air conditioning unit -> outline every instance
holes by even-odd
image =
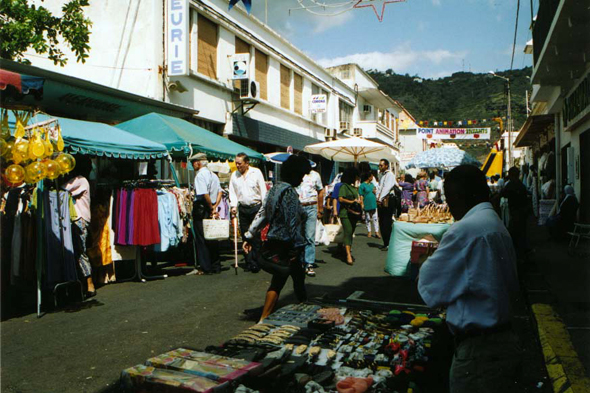
[[[324,135],[327,140],[330,139],[334,139],[336,136],[336,131],[335,129],[325,128],[324,133]]]
[[[339,130],[342,131],[340,132],[349,130],[350,126],[349,122],[340,122],[340,125]]]
[[[374,108],[373,105],[369,105],[365,104],[364,106],[363,104],[363,112],[366,113],[372,113]]]
[[[253,99],[260,99],[260,86],[259,82],[252,80],[248,79],[240,80],[240,99],[244,100]]]
[[[354,137],[355,136],[361,137],[362,135],[362,128],[354,128],[353,133]]]

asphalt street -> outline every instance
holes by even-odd
[[[236,276],[233,268],[211,276],[184,276],[188,269],[169,270],[170,278],[145,283],[135,282],[115,283],[100,288],[96,297],[79,305],[49,313],[38,319],[33,312],[8,319],[1,323],[1,391],[5,393],[28,392],[117,392],[119,375],[123,369],[143,362],[150,357],[178,347],[202,348],[212,344],[219,344],[254,323],[253,319],[244,316],[243,311],[261,306],[271,276],[263,272],[256,274],[241,271]],[[364,299],[404,303],[421,303],[414,282],[392,277],[384,272],[386,253],[379,250],[380,241],[367,238],[365,229],[359,226],[354,242],[355,266],[349,266],[331,256],[331,247],[317,247],[318,266],[317,276],[306,280],[309,296],[342,300],[357,291],[364,291]],[[516,328],[522,340],[525,353],[525,367],[523,371],[522,391],[549,392],[542,356],[528,308],[522,297],[516,308]],[[290,280],[281,296],[279,306],[295,302]],[[229,252],[223,265],[228,266],[234,262]]]

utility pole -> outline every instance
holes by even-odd
[[[491,75],[502,79],[506,81],[507,87],[507,121],[505,129],[508,133],[507,144],[508,142],[508,162],[509,168],[513,166],[512,153],[512,134],[513,124],[511,110],[511,95],[510,82],[509,78],[498,75],[493,71],[488,71]]]

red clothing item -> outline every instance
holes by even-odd
[[[134,198],[133,221],[134,230],[133,235],[133,244],[144,246],[161,243],[158,220],[158,209],[157,194],[155,190],[151,189],[136,189]]]

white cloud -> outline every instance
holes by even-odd
[[[429,51],[420,51],[412,50],[408,45],[404,45],[390,52],[371,52],[351,54],[334,58],[323,58],[318,60],[318,63],[325,67],[335,66],[340,64],[355,63],[364,69],[373,69],[383,71],[388,69],[392,69],[397,73],[418,73],[423,77],[440,77],[441,70],[436,67],[443,64],[448,67],[449,64],[458,65],[468,52],[452,52],[448,50],[441,49]]]
[[[347,12],[336,16],[313,16],[310,20],[313,24],[313,33],[317,34],[322,33],[328,30],[345,24],[353,19],[353,15],[351,12]]]
[[[435,6],[441,6],[441,0],[432,0],[432,4]]]

